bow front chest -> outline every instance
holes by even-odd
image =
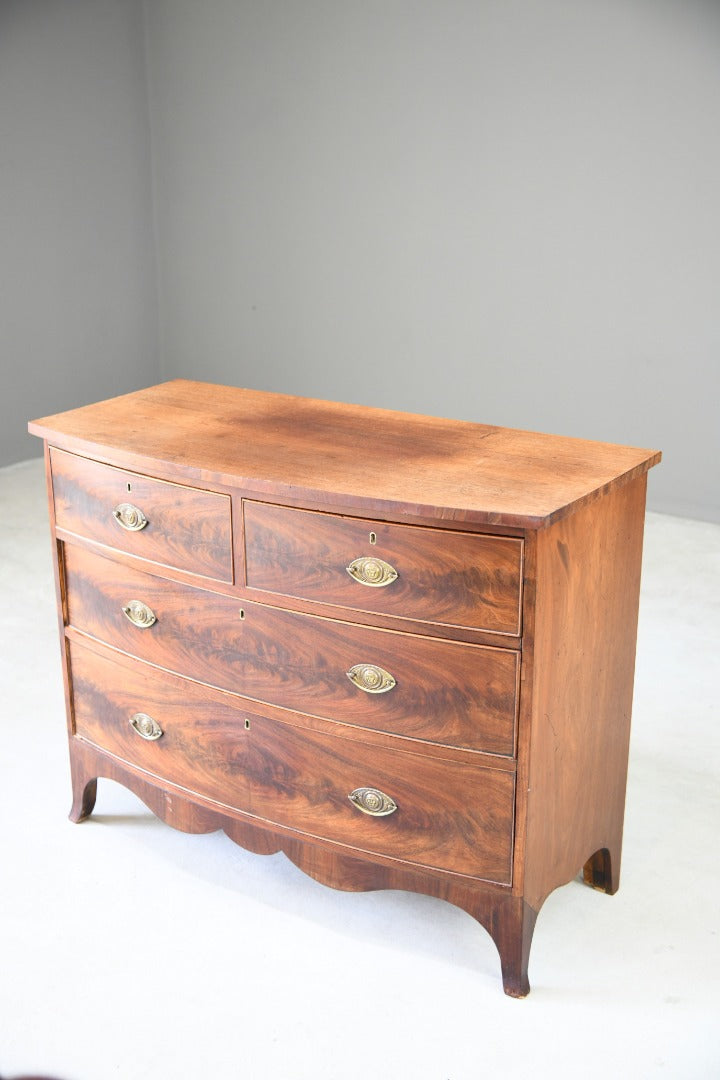
[[[536,915],[548,894],[581,871],[589,884],[611,894],[618,886],[632,693],[646,476],[658,452],[179,380],[30,423],[30,430],[45,440],[70,745],[74,822],[92,813],[99,776],[121,781],[171,826],[195,832],[223,829],[235,842],[262,854],[280,850],[316,879],[341,889],[406,889],[444,898],[471,913],[491,934],[499,950],[505,992],[518,997],[528,993],[528,956]]]

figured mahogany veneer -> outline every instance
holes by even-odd
[[[74,644],[71,648],[76,734],[150,774],[244,813],[307,835],[392,858],[509,884],[513,833],[514,774],[480,766],[477,759],[452,766],[452,789],[448,787],[448,765],[429,756],[414,754],[414,745],[397,739],[398,750],[382,749],[304,729],[299,717],[274,711],[271,718],[258,713],[252,703],[137,664],[129,668],[114,657],[101,656]],[[376,820],[354,810],[347,796],[370,776],[380,789],[391,791],[401,811]],[[137,737],[127,718],[141,711],[150,713],[164,731],[156,745]]]
[[[237,599],[150,576],[68,545],[65,555],[69,626],[133,655],[221,689],[242,690],[243,696],[347,723],[432,742],[508,755],[514,754],[519,654],[511,651],[426,638],[360,626],[247,602],[240,608]],[[346,673],[357,663],[376,664],[393,675],[397,684],[387,693],[367,693],[353,684]],[[139,599],[148,605],[158,620],[150,629],[136,627],[122,612],[130,599]]]
[[[440,545],[436,530],[315,513],[247,501],[244,505],[246,583],[253,588],[380,614],[393,614],[426,622],[483,629],[502,634],[518,635],[520,631],[523,542],[519,539],[445,531]],[[358,553],[371,558],[377,550],[399,575],[392,588],[371,586],[360,589],[346,570]]]
[[[173,826],[200,833],[219,828],[254,852],[282,851],[307,873],[339,889],[401,888],[441,897],[467,910],[491,933],[500,954],[504,989],[514,997],[527,994],[529,948],[538,911],[548,894],[583,871],[586,882],[611,894],[618,886],[631,706],[646,474],[661,456],[655,452],[178,380],[30,424],[45,441],[70,743],[74,822],[93,812],[99,776],[121,781]]]
[[[59,530],[84,537],[143,559],[222,581],[232,582],[232,538],[230,497],[175,483],[168,483],[116,468],[111,468],[72,454],[50,450],[56,525]],[[146,514],[147,524],[137,532],[124,529],[113,519],[113,509],[126,503],[138,504]]]

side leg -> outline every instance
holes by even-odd
[[[95,805],[97,790],[97,779],[88,775],[80,758],[76,755],[71,754],[71,776],[73,799],[69,817],[73,823],[78,823],[91,815]]]
[[[619,887],[619,879],[620,857],[612,854],[608,848],[602,848],[595,852],[586,862],[583,869],[583,878],[585,883],[597,890],[613,895]],[[619,852],[619,847],[615,849]]]

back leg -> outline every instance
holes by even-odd
[[[619,883],[619,859],[612,856],[609,848],[602,848],[595,852],[586,862],[583,869],[583,876],[585,883],[595,889],[611,895],[618,891]]]

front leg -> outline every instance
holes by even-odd
[[[89,775],[80,756],[71,750],[71,776],[73,799],[69,817],[73,823],[78,823],[91,815],[95,805],[97,792],[97,777]]]
[[[536,921],[538,913],[520,897],[509,897],[495,910],[490,931],[500,956],[503,985],[503,989],[507,995],[518,998],[526,996],[530,990],[528,975],[529,954]]]
[[[460,892],[453,892],[445,896],[472,915],[490,934],[499,953],[504,990],[509,996],[520,998],[529,994],[528,966],[531,943],[538,912],[520,896],[490,894],[485,890],[464,889]]]

